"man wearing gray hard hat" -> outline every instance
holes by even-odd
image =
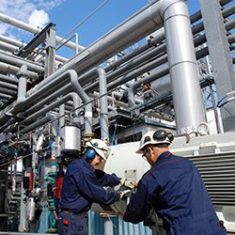
[[[158,216],[163,220],[163,225],[168,235],[225,235],[226,231],[221,221],[219,221],[201,177],[196,167],[189,159],[175,155],[169,151],[169,147],[174,138],[172,134],[164,130],[159,130],[155,131],[150,131],[142,137],[139,148],[137,152],[147,159],[148,163],[151,165],[151,169],[145,173],[139,182],[137,192],[131,196],[127,209],[123,217],[125,221],[136,223],[143,221],[147,217],[149,210],[153,207]]]

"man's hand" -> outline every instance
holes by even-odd
[[[124,178],[121,178],[120,180],[120,184],[130,189],[133,189],[137,187],[137,184],[134,182],[128,180]]]
[[[131,192],[131,190],[127,189],[129,190],[119,191],[118,192],[120,196],[120,200],[124,200],[128,197]]]

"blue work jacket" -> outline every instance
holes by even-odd
[[[90,208],[92,203],[94,202],[107,205],[113,203],[119,199],[119,194],[115,192],[107,192],[102,186],[110,186],[112,187],[120,183],[120,179],[114,174],[110,175],[100,170],[95,170],[82,156],[81,158],[74,160],[68,167],[63,183],[61,197],[59,205],[59,208],[64,209],[69,209],[76,213],[87,212]]]
[[[219,222],[207,191],[200,175],[194,164],[187,158],[176,156],[169,152],[164,152],[159,157],[150,170],[143,176],[138,185],[137,192],[131,196],[128,206],[123,218],[126,221],[134,223],[138,223],[144,220],[148,214],[149,210],[153,207],[159,217],[163,219],[163,224],[169,235],[218,235],[227,234],[224,228]]]

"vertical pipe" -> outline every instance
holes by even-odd
[[[198,128],[201,123],[205,121],[205,113],[199,81],[199,74],[194,50],[192,33],[188,11],[186,4],[183,0],[162,0],[161,9],[161,14],[164,20],[164,24],[166,35],[168,58],[172,83],[174,106],[176,116],[177,132],[180,134],[198,132]]]
[[[79,52],[79,42],[78,33],[75,33],[75,42],[76,46],[75,51],[77,55]]]
[[[101,138],[109,143],[109,137],[108,118],[108,110],[107,91],[107,82],[105,70],[101,68],[97,68],[97,72],[99,76],[99,81],[100,99],[100,124],[101,134]]]
[[[27,71],[27,67],[26,65],[22,65],[17,75],[18,75],[19,79],[18,86],[17,103],[20,102],[24,101],[26,98],[27,79],[28,74]]]

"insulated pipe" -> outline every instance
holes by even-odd
[[[0,49],[1,47],[1,43],[4,42],[6,43],[2,45],[6,47],[6,49],[8,49],[13,52],[17,51],[22,47],[26,46],[27,44],[21,42],[17,40],[13,39],[9,37],[6,37],[2,35],[0,35]],[[55,55],[55,57],[56,61],[64,63],[67,61],[68,61],[68,59],[58,55]],[[39,57],[38,59],[40,59]],[[37,61],[36,59],[35,61]]]
[[[27,65],[28,69],[31,71],[39,73],[43,73],[44,72],[44,68],[38,64],[35,63],[25,59],[21,58],[17,56],[12,55],[2,52],[0,52],[0,61],[3,62],[19,67],[20,67],[24,64]]]
[[[13,84],[11,84],[8,82],[2,82],[0,78],[0,87],[14,90],[17,90],[17,85]]]
[[[18,50],[20,46],[21,47],[25,47],[23,46],[27,45],[17,40],[13,39],[9,37],[3,36],[5,35],[0,35],[0,41],[4,42],[17,47]]]
[[[26,116],[26,117],[33,114],[35,112],[42,108],[45,105],[51,102],[58,97],[59,97],[68,93],[71,91],[71,85],[69,84],[65,85],[67,86],[62,86],[61,88],[50,94],[46,96],[44,97],[46,98],[41,99],[37,102],[36,103],[31,105],[25,112],[24,110],[24,116]]]
[[[157,60],[152,61],[147,64],[146,64],[138,69],[137,69],[133,71],[128,74],[125,75],[118,78],[114,81],[108,84],[107,86],[109,91],[114,88],[127,82],[143,74],[144,73],[149,71],[157,67],[158,66],[163,64],[167,62],[167,55],[165,55],[161,57],[156,59]]]
[[[205,113],[199,81],[199,75],[193,43],[193,39],[190,22],[187,6],[183,0],[163,0],[161,7],[161,14],[164,19],[164,24],[166,35],[168,58],[172,83],[173,100],[176,117],[177,130],[178,134],[189,134],[193,132],[198,132],[198,128],[200,124],[206,121],[205,117]]]
[[[47,81],[43,80],[43,81],[29,91],[27,92],[26,96],[29,96],[21,99],[23,100],[21,102],[17,102],[13,108],[9,112],[13,114],[13,115],[21,111],[23,111],[24,108],[30,106],[39,99],[47,93],[51,91],[56,85],[61,83],[62,81],[66,82],[65,78],[70,77],[70,78],[73,77],[76,79],[77,79],[77,75],[75,71],[69,70],[57,76],[56,79],[50,80],[51,79],[46,79]],[[52,75],[47,78],[53,77],[53,75]],[[1,122],[1,117],[0,119],[0,124]],[[41,85],[43,84],[44,86]]]
[[[145,51],[151,48],[150,47],[161,41],[163,36],[165,37],[165,33],[163,31],[160,35],[160,38],[158,37],[149,40],[147,44],[139,48],[130,54],[129,54],[117,61],[105,68],[106,73],[112,69],[114,69],[123,63],[138,55],[139,55],[144,52],[145,53],[135,59],[134,58],[131,62],[133,67],[134,66],[141,64],[140,63],[144,61],[148,58],[162,52],[166,51],[166,43],[164,43],[150,51]],[[130,67],[130,63],[128,63],[128,64],[119,68],[113,72],[107,74],[107,81],[110,83],[111,78],[119,75],[123,71],[127,72],[128,67]],[[85,85],[89,79],[90,81],[96,77],[92,76],[95,74],[95,69],[93,69],[88,72],[84,74],[80,77],[80,84]],[[203,35],[194,39],[194,41],[195,47],[200,45],[207,41],[205,35]],[[204,28],[204,26],[202,22],[192,27],[194,28],[193,29],[193,34],[200,33]],[[234,11],[233,7],[232,9],[227,8],[222,11],[224,16],[229,16]],[[98,82],[94,82],[93,84],[89,85],[89,88],[84,88],[89,92],[93,90],[98,86]],[[227,30],[230,25],[230,29],[233,24],[229,22],[225,23],[225,27]]]
[[[30,32],[34,34],[38,34],[41,30],[42,29],[36,28],[34,27],[21,21],[8,16],[2,13],[0,13],[0,21],[1,21],[8,24],[15,26],[24,30]],[[56,41],[58,42],[65,43],[66,46],[72,49],[76,49],[76,44],[70,41],[66,42],[68,40],[61,38],[63,37],[56,36]],[[84,49],[84,47],[79,45],[79,49],[82,50]]]
[[[23,102],[26,96],[27,84],[28,73],[27,72],[27,67],[26,65],[22,65],[17,75],[18,75],[19,79],[18,87],[17,102],[18,103],[19,103]]]
[[[18,79],[14,77],[9,76],[1,74],[0,75],[0,81],[7,82],[7,83],[11,83],[18,84]]]
[[[72,68],[80,73],[84,72],[90,67],[95,65],[100,64],[108,58],[114,55],[119,51],[144,37],[148,35],[162,26],[162,20],[160,16],[159,12],[161,1],[159,2],[155,2],[147,6],[128,19],[113,30],[97,41],[89,47],[85,49],[79,54],[70,60],[63,66],[54,73],[60,73],[65,70]]]
[[[51,118],[47,116],[42,118],[41,118],[35,122],[30,125],[29,125],[21,130],[20,131],[21,134],[24,134],[33,130],[36,128],[37,128],[44,125],[44,124],[48,123],[51,119]]]
[[[77,93],[73,92],[72,92],[68,94],[59,99],[43,108],[37,112],[28,117],[20,123],[23,125],[29,124],[31,122],[43,115],[57,107],[61,105],[62,104],[66,103],[67,101],[72,99],[74,104],[74,107],[75,109],[78,108],[79,104],[79,97]]]
[[[101,139],[107,141],[108,144],[109,142],[109,136],[108,117],[108,110],[107,91],[107,83],[105,70],[102,68],[97,68],[97,71],[99,78],[100,103],[100,123],[101,135]]]
[[[2,98],[11,99],[13,96],[0,93],[0,97]]]
[[[112,69],[116,69],[118,66],[145,51],[156,44],[156,43],[160,43],[165,37],[165,33],[164,31],[159,34],[158,34],[156,38],[150,39],[149,39],[147,44],[139,48],[138,48],[130,54],[127,55],[105,68],[106,73]],[[81,76],[80,80],[81,80],[80,84],[84,85],[84,83],[87,83],[87,79],[92,79],[92,78],[95,73],[95,69],[93,69],[93,70]],[[195,34],[201,32],[204,28],[203,24],[202,22],[198,24],[192,27],[194,35]],[[222,11],[224,17],[227,17],[231,15],[234,11],[234,6],[232,6],[230,10],[230,7],[226,8]],[[198,17],[201,18],[201,13],[199,12],[198,11],[197,16],[193,16],[192,15],[191,20],[193,24],[197,19],[198,21]],[[164,42],[163,44],[157,47],[160,51],[160,47],[162,47],[161,51],[163,51],[166,49],[166,45]],[[109,82],[109,75],[107,75],[107,78]],[[198,40],[197,38],[194,40]],[[199,13],[200,17],[198,15]],[[99,84],[97,83],[96,83],[97,85]],[[225,26],[226,28],[226,23]]]
[[[1,73],[11,73],[16,74],[19,70],[20,68],[16,66],[10,65],[6,63],[0,62],[0,69]],[[29,71],[28,74],[29,72],[29,77],[33,79],[36,79],[40,76],[37,73]]]
[[[0,41],[0,49],[6,51],[12,52],[12,53],[16,51],[17,51],[18,47],[17,47],[13,45],[11,45],[7,43]]]
[[[0,93],[7,94],[8,95],[15,96],[17,93],[17,91],[15,90],[4,88],[0,87]]]
[[[68,70],[60,75],[54,79],[53,79],[46,82],[48,83],[43,86],[35,87],[28,92],[29,97],[22,97],[21,101],[16,103],[12,109],[13,110],[7,111],[13,115],[16,114],[24,109],[29,106],[32,106],[30,109],[35,109],[32,105],[33,103],[37,102],[40,98],[46,94],[51,93],[56,85],[62,86],[61,85],[61,83],[67,83],[68,78],[72,87],[81,98],[85,105],[85,134],[91,134],[92,132],[92,104],[89,96],[85,93],[83,89],[80,85],[78,81],[77,74],[74,70]],[[1,124],[2,117],[4,121],[4,115],[0,117],[0,122]],[[66,89],[71,85],[67,84]],[[64,87],[60,89],[64,92]],[[53,75],[52,75],[48,77],[53,77]],[[75,111],[76,115],[77,111]]]

